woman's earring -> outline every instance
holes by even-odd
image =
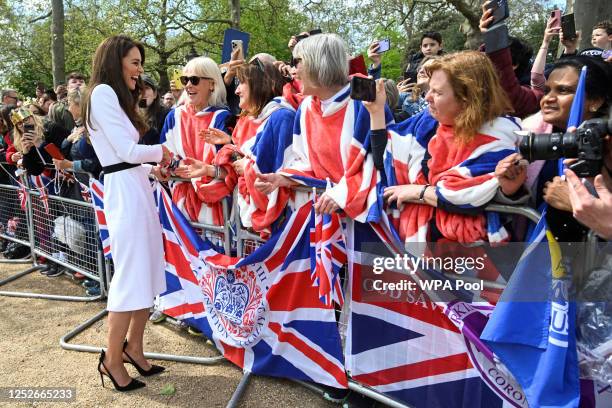
[[[593,106],[591,106],[590,109],[591,112],[596,112],[598,110],[597,107]]]

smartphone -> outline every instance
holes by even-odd
[[[184,87],[180,81],[180,76],[182,75],[182,71],[178,69],[173,69],[172,80],[177,90],[182,90]]]
[[[509,10],[507,0],[491,0],[486,6],[487,9],[493,9],[493,14],[491,15],[495,18],[492,21],[489,26],[490,27],[504,20],[509,17]]]
[[[359,55],[349,60],[349,75],[353,75],[358,73],[363,75],[367,75],[367,70],[365,60],[362,54]]]
[[[34,124],[24,124],[23,129],[24,127],[24,133],[33,133],[35,128]]]
[[[296,35],[295,37],[297,42],[301,42],[300,41],[305,39],[309,37],[309,35],[307,34],[304,34],[300,35]]]
[[[49,154],[53,159],[62,160],[64,159],[64,157],[60,150],[55,144],[49,143],[44,146],[44,148]]]
[[[375,101],[376,97],[376,84],[374,79],[361,77],[357,76],[353,76],[351,80],[351,90],[350,97],[355,100],[368,101]]]
[[[383,53],[389,50],[390,48],[390,39],[386,38],[388,39],[379,40],[378,43],[378,48],[377,53]]]
[[[561,27],[564,39],[571,40],[577,38],[575,26],[574,14],[572,13],[561,16]]]
[[[146,99],[140,99],[138,103],[138,107],[141,108],[146,109],[147,107],[147,103]]]
[[[236,49],[240,49],[238,58],[243,60],[244,59],[243,46],[243,41],[241,40],[232,40],[231,42],[232,54]]]
[[[323,31],[319,28],[315,29],[309,31],[310,36],[318,34],[321,34],[322,32]]]
[[[561,11],[558,9],[556,9],[551,12],[551,18],[555,19],[556,20],[554,24],[550,27],[553,28],[561,28]]]

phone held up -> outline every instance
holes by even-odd
[[[389,51],[390,47],[390,40],[391,39],[387,38],[378,41],[378,46],[377,53],[383,53]]]
[[[555,19],[555,23],[550,27],[553,28],[561,28],[561,10],[557,9],[554,9],[551,13],[551,18],[554,19]]]
[[[489,24],[489,28],[495,25],[509,17],[509,10],[507,0],[490,0],[485,7],[488,9],[493,9],[492,17],[494,17],[493,21]]]
[[[239,59],[244,59],[243,45],[243,41],[241,40],[233,40],[231,41],[232,53],[237,49],[239,49]]]
[[[357,76],[353,76],[351,80],[351,90],[350,97],[354,100],[368,101],[370,102],[375,101],[376,97],[376,84],[374,79],[361,77]]]
[[[24,127],[24,133],[33,133],[35,128],[34,125],[35,124],[24,124],[23,129]]]
[[[576,39],[577,35],[575,25],[574,15],[575,14],[572,13],[561,16],[561,28],[563,35],[564,39],[571,40]]]

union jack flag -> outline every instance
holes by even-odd
[[[201,239],[164,191],[158,187],[157,200],[164,237],[167,291],[160,296],[160,305],[164,313],[199,328],[216,346],[225,357],[243,369],[258,374],[306,380],[341,388],[347,388],[341,344],[333,308],[322,304],[317,289],[311,285],[308,224],[312,205],[311,201],[293,213],[283,228],[273,234],[267,242],[248,257],[240,259],[217,253],[210,243]]]
[[[37,176],[31,176],[31,180],[33,184],[36,189],[40,194],[40,199],[42,203],[46,213],[49,214],[49,207],[48,196],[47,185],[52,181],[45,177],[43,178],[42,174]]]
[[[320,300],[327,306],[331,306],[333,301],[342,306],[344,302],[342,287],[340,280],[340,270],[347,260],[346,249],[341,220],[340,215],[336,213],[332,214],[315,214],[314,205],[311,210],[310,229],[310,262],[311,278],[314,286],[318,287]],[[316,194],[313,194],[313,203],[316,203]]]
[[[105,258],[111,259],[111,255],[110,238],[104,212],[104,187],[102,183],[95,179],[91,178],[89,182],[90,184],[89,191],[93,200],[95,216],[102,245]]]
[[[527,407],[526,396],[514,378],[509,376],[494,354],[478,337],[494,306],[484,302],[475,302],[471,299],[438,301],[423,289],[401,291],[402,298],[377,297],[371,280],[371,264],[363,250],[363,244],[382,243],[390,252],[386,256],[392,257],[402,249],[402,242],[384,215],[380,224],[365,224],[347,221],[346,235],[353,237],[348,248],[351,296],[345,352],[346,366],[353,379],[414,407],[466,408],[471,407]],[[414,274],[425,276],[425,270]]]
[[[21,209],[25,211],[27,203],[27,193],[25,185],[18,181],[19,189],[18,194],[20,201],[20,205]]]
[[[93,202],[91,200],[91,196],[90,191],[88,186],[83,183],[79,182],[80,192],[81,196],[85,202],[89,203]]]

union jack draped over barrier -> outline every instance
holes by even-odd
[[[209,242],[197,235],[183,215],[162,188],[158,186],[156,196],[164,235],[167,291],[160,296],[160,306],[164,313],[198,328],[212,341],[225,357],[243,369],[258,374],[307,380],[340,388],[347,388],[340,338],[336,324],[334,308],[319,301],[319,291],[312,283],[310,272],[309,222],[312,203],[308,203],[293,213],[284,226],[262,246],[248,257],[240,259],[218,253]]]
[[[382,243],[388,248],[390,257],[402,252],[403,246],[384,215],[380,224],[347,223],[347,251],[349,256],[351,299],[345,353],[346,367],[353,379],[414,407],[466,408],[470,407],[527,407],[525,395],[514,379],[507,374],[492,352],[478,337],[493,307],[490,303],[455,294],[444,302],[437,301],[424,290],[406,291],[401,299],[369,297],[367,292],[372,290],[367,271],[373,267],[362,247],[366,243]],[[434,271],[418,271],[423,278],[439,278]]]

